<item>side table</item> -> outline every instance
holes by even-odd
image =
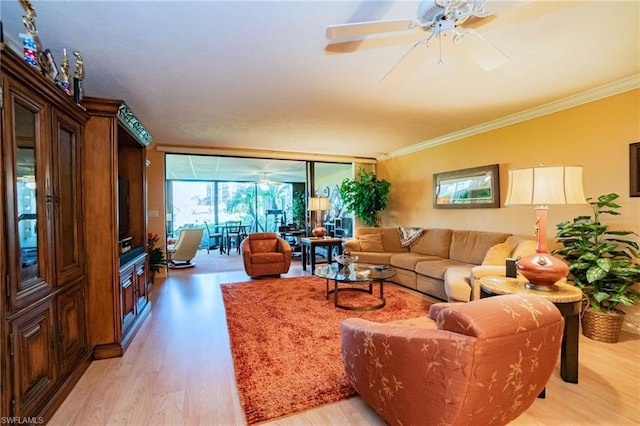
[[[582,290],[576,287],[561,281],[556,283],[557,291],[542,291],[526,288],[523,281],[517,279],[500,276],[488,276],[480,279],[481,297],[510,294],[531,294],[544,297],[553,303],[559,310],[565,321],[561,350],[561,377],[565,382],[578,383],[578,353],[579,331],[579,315],[581,310]]]
[[[305,272],[308,261],[311,265],[312,274],[315,270],[315,253],[317,247],[327,247],[327,262],[332,263],[332,255],[333,247],[337,247],[338,254],[342,254],[342,244],[343,242],[341,238],[301,238],[302,250],[302,268]]]

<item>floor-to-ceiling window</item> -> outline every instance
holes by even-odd
[[[344,164],[282,160],[177,154],[166,154],[166,165],[167,235],[177,236],[177,231],[185,227],[204,227],[205,223],[211,228],[231,220],[240,220],[250,232],[263,231],[279,231],[281,226],[292,225],[306,232],[313,226],[306,206],[309,195],[330,197],[332,209],[322,213],[329,225],[338,220],[337,232],[343,236],[351,235],[345,231],[350,220],[342,208],[338,188],[344,177],[352,177],[352,164]]]

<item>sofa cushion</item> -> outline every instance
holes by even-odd
[[[364,235],[373,234],[380,234],[382,239],[383,252],[408,252],[409,248],[402,247],[399,235],[398,234],[397,227],[362,227],[356,229],[356,238],[359,239]],[[362,247],[360,251],[366,251]]]
[[[433,260],[439,260],[443,258],[436,256],[425,255],[416,253],[400,253],[398,254],[393,254],[390,260],[390,264],[395,267],[413,271],[417,263],[422,261]]]
[[[383,252],[384,250],[382,242],[382,238],[381,234],[365,234],[367,235],[362,235],[358,237],[360,244],[360,249],[365,252]]]
[[[420,239],[415,244],[411,246],[411,252],[427,255],[437,256],[443,258],[449,258],[449,248],[453,231],[450,229],[441,229],[435,228],[433,229],[425,229]]]
[[[496,244],[503,242],[511,235],[507,233],[500,233],[476,231],[454,230],[452,236],[449,251],[449,258],[456,261],[478,265],[482,263],[486,253],[489,249]]]
[[[379,252],[351,252],[350,254],[353,256],[358,256],[358,263],[361,263],[377,265],[390,265],[390,258],[393,253],[385,252],[377,253]]]
[[[397,227],[392,227],[388,228],[383,228],[381,233],[384,251],[389,252],[409,252],[409,247],[403,247],[400,238],[398,234]]]
[[[510,256],[512,251],[512,245],[508,242],[505,242],[494,245],[487,251],[481,265],[505,265],[505,260]]]
[[[441,280],[444,280],[444,275],[447,269],[448,268],[454,266],[474,266],[466,263],[453,260],[449,259],[440,259],[442,260],[423,261],[416,264],[415,271],[416,273]]]

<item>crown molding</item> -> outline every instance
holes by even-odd
[[[404,148],[389,153],[383,157],[378,157],[378,160],[387,159],[406,155],[451,142],[511,125],[554,113],[625,92],[640,88],[640,73],[630,77],[569,97],[491,121],[459,131],[429,140]]]
[[[244,149],[235,149],[208,147],[204,148],[200,147],[190,147],[163,145],[156,145],[155,149],[161,152],[183,154],[217,155],[222,156],[239,157],[260,158],[286,160],[315,161],[325,162],[374,164],[378,161],[374,158],[346,156],[283,151],[271,151]]]

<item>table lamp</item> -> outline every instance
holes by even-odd
[[[536,215],[536,235],[537,239],[536,254],[519,259],[516,264],[517,269],[528,281],[527,287],[544,291],[552,291],[558,288],[554,284],[561,279],[567,276],[569,270],[567,264],[561,260],[550,255],[547,248],[547,224],[548,204],[581,204],[586,203],[582,183],[582,166],[541,166],[536,167],[509,170],[509,187],[505,205],[535,205]]]
[[[329,210],[329,198],[323,197],[309,197],[308,210],[312,211],[316,211],[316,219],[317,223],[315,228],[312,230],[313,236],[320,238],[324,237],[327,233],[327,229],[322,226],[322,211],[326,211]]]

